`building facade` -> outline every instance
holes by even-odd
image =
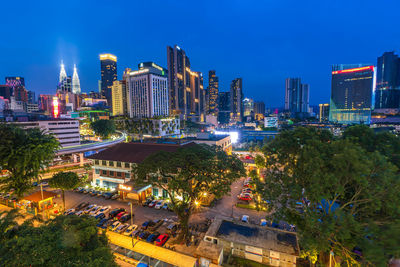
[[[124,80],[120,81],[115,81],[113,82],[112,91],[112,114],[115,116],[122,116],[127,114],[127,95],[126,82],[127,81]]]
[[[291,116],[296,116],[302,113],[304,114],[309,112],[309,84],[301,84],[301,78],[287,78],[285,84],[285,110],[290,112]]]
[[[376,79],[375,102],[375,110],[388,109],[400,109],[400,58],[393,52],[385,52],[382,56],[377,59]]]
[[[264,119],[265,113],[265,103],[262,101],[258,101],[254,102],[254,115],[256,120],[258,120],[262,121]]]
[[[356,69],[353,65],[333,65],[332,77],[331,96],[329,115],[329,122],[347,124],[360,123],[369,124],[371,119],[372,101],[372,96],[374,84],[374,66],[369,66],[357,65]]]
[[[209,83],[207,91],[207,113],[216,115],[218,110],[218,101],[219,83],[218,78],[216,75],[216,71],[214,70],[210,70],[209,73]]]
[[[21,122],[15,123],[25,128],[34,128],[36,127],[42,129],[45,133],[49,133],[53,134],[60,143],[61,148],[72,146],[80,145],[80,141],[79,122],[78,120],[72,120],[57,119],[53,120],[33,121],[25,122]]]
[[[323,104],[319,104],[319,121],[321,122],[325,122],[329,121],[329,106],[331,106],[327,103]]]
[[[168,74],[169,98],[169,109],[171,115],[179,115],[182,119],[203,122],[205,117],[204,115],[205,107],[205,94],[203,86],[203,78],[201,72],[192,71],[189,59],[186,55],[185,51],[176,45],[173,47],[167,46]]]
[[[74,63],[74,70],[72,80],[72,92],[75,94],[80,94],[81,92],[80,82],[79,77],[77,71],[76,65]]]
[[[236,78],[231,82],[230,89],[230,119],[231,122],[241,122],[243,118],[243,95],[242,78]]]
[[[113,82],[117,80],[117,58],[115,55],[109,54],[100,54],[99,59],[100,57],[101,77],[101,93],[102,97],[106,98],[109,106],[112,104],[112,88]]]
[[[151,118],[155,116],[162,116],[164,117],[169,115],[169,103],[167,71],[153,62],[139,63],[139,70],[130,72],[127,78],[127,91],[128,113],[131,118]]]
[[[229,124],[230,118],[230,110],[231,110],[230,106],[231,102],[230,97],[230,92],[219,92],[218,97],[218,122],[221,124]]]

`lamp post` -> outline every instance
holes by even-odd
[[[133,204],[134,203],[130,202],[128,204],[130,207],[131,215],[130,219],[131,223],[132,226],[133,224],[133,207],[132,209]]]

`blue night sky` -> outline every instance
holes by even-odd
[[[265,0],[253,1],[249,0],[177,1],[160,0],[156,1],[51,1],[3,1],[0,23],[0,83],[4,83],[4,76],[25,76],[27,89],[42,93],[54,93],[58,80],[60,60],[64,60],[68,76],[72,74],[73,63],[77,65],[83,91],[97,90],[97,82],[100,78],[99,54],[105,52],[114,53],[118,58],[118,75],[120,79],[125,67],[137,68],[137,64],[142,61],[153,61],[166,67],[166,46],[177,44],[185,50],[190,59],[193,70],[203,72],[207,87],[208,70],[215,69],[220,79],[220,91],[228,91],[231,79],[242,77],[245,96],[264,101],[267,106],[282,106],[284,102],[284,78],[300,76],[304,83],[310,83],[310,104],[316,104],[329,101],[330,91],[330,64],[343,63],[376,63],[376,58],[386,51],[400,51],[400,1],[348,0],[344,1],[322,0]]]

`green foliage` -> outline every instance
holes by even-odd
[[[274,216],[295,224],[298,231],[302,248],[308,251],[316,251],[327,254],[331,250],[349,265],[360,263],[364,265],[384,265],[391,256],[400,257],[400,199],[400,180],[397,167],[390,162],[387,157],[372,148],[368,151],[364,148],[368,145],[368,132],[364,135],[354,134],[355,129],[351,129],[340,139],[334,139],[330,133],[324,130],[319,130],[304,128],[298,128],[293,131],[284,131],[263,149],[267,159],[265,183],[256,185],[264,199],[270,200],[272,208],[275,212]],[[307,199],[310,204],[301,208],[295,203]],[[359,258],[352,250],[357,247],[362,250],[363,257]],[[392,146],[391,150],[398,152]]]
[[[262,156],[258,154],[255,157],[255,163],[257,167],[258,168],[260,169],[265,167],[265,158]]]
[[[62,190],[62,196],[64,209],[65,211],[65,190],[71,190],[79,186],[81,182],[79,177],[78,176],[75,172],[61,172],[54,174],[51,180],[49,180],[49,184],[51,187],[58,188]]]
[[[160,151],[148,157],[144,161],[133,168],[137,178],[135,180],[138,185],[143,185],[150,184],[157,187],[162,188],[167,191],[171,201],[172,208],[179,218],[183,230],[180,239],[186,238],[188,233],[188,222],[191,214],[196,208],[195,202],[200,200],[205,192],[212,194],[217,198],[221,197],[229,192],[231,183],[245,174],[243,163],[234,155],[227,155],[220,147],[195,144],[192,146],[181,148],[174,152],[168,152]]]
[[[29,222],[16,227],[12,216],[0,217],[0,261],[3,266],[110,266],[117,266],[114,261],[113,255],[108,245],[107,239],[104,233],[98,234],[95,219],[87,217],[69,216],[59,216],[54,219],[47,222],[38,227],[34,227]],[[3,225],[9,225],[3,229]]]
[[[16,126],[5,124],[0,124],[0,170],[7,170],[9,175],[0,179],[1,190],[6,191],[15,190],[15,194],[20,197],[32,187],[32,182],[38,179],[41,172],[45,169],[53,159],[56,151],[59,147],[59,143],[54,136],[46,134],[38,128],[24,129]]]
[[[106,139],[110,137],[114,132],[115,134],[116,127],[114,121],[101,119],[102,120],[97,120],[91,123],[90,128],[99,136],[103,138],[101,139]]]

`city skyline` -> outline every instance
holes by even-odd
[[[21,23],[15,23],[5,14],[3,34],[20,31],[24,27],[31,28],[26,34],[9,39],[7,43],[0,44],[4,54],[0,61],[0,77],[13,76],[25,77],[28,89],[40,94],[53,93],[55,89],[61,60],[68,66],[67,72],[72,73],[73,64],[78,65],[82,92],[97,91],[100,76],[98,66],[98,55],[102,53],[113,53],[119,58],[118,78],[122,76],[123,70],[127,67],[133,68],[138,62],[149,61],[157,62],[164,67],[168,67],[165,52],[165,45],[179,45],[191,56],[192,68],[205,74],[211,69],[215,69],[220,77],[220,91],[229,91],[230,81],[236,77],[242,77],[244,84],[243,89],[245,96],[264,101],[268,107],[284,104],[284,93],[285,79],[289,77],[301,77],[310,84],[310,105],[328,102],[330,93],[330,67],[335,64],[369,63],[376,65],[377,57],[388,51],[399,51],[400,35],[395,34],[399,27],[385,26],[398,24],[390,14],[397,8],[388,8],[384,5],[377,5],[372,1],[364,1],[362,5],[340,1],[336,3],[321,3],[314,1],[305,4],[292,2],[293,8],[287,11],[285,3],[259,4],[257,10],[244,2],[237,2],[228,6],[224,0],[214,5],[214,10],[206,10],[207,2],[200,4],[199,9],[206,12],[184,14],[187,24],[178,30],[175,26],[178,19],[167,20],[168,11],[185,13],[188,9],[176,3],[168,4],[159,2],[154,12],[172,30],[165,34],[163,29],[154,29],[159,19],[146,25],[125,28],[127,20],[123,16],[129,9],[112,4],[94,5],[85,2],[75,13],[70,12],[74,5],[68,5],[62,11],[73,15],[74,19],[67,23],[62,21],[54,26],[44,27],[45,22],[60,14],[51,11],[57,7],[49,2],[44,1],[40,3],[27,3],[20,11],[22,19]],[[98,19],[88,22],[94,14],[109,9],[110,23]],[[28,47],[22,39],[31,37],[42,38],[41,42],[31,42]],[[101,32],[112,29],[116,35],[106,40]],[[24,22],[30,19],[31,13],[40,18],[28,25]],[[144,10],[153,10],[150,6],[143,3],[134,3]],[[303,11],[302,18],[290,16],[295,10]],[[350,21],[356,23],[357,31],[346,27]],[[135,12],[136,19],[142,20],[146,15]],[[234,32],[238,36],[233,43],[230,37]],[[153,29],[152,35],[145,33],[149,26]],[[254,26],[258,28],[250,33],[247,28]],[[376,43],[376,35],[380,36],[379,44]],[[214,42],[207,42],[208,38],[214,38]],[[155,41],[153,34],[160,36]],[[35,15],[43,13],[43,18]],[[375,16],[384,12],[385,16]],[[345,3],[347,10],[342,10]],[[215,29],[208,27],[215,24]],[[121,31],[129,34],[120,35]],[[205,78],[204,84],[209,84]],[[399,5],[392,1],[395,6]]]

